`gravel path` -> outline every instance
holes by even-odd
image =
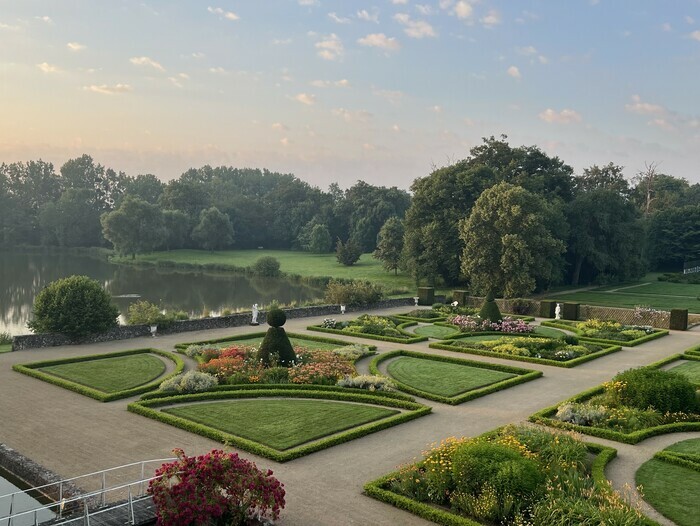
[[[504,424],[522,422],[532,413],[609,379],[617,372],[652,362],[700,343],[700,332],[674,332],[669,336],[603,357],[571,369],[560,368],[429,349],[428,342],[404,345],[348,337],[344,339],[377,345],[380,353],[402,348],[433,354],[465,357],[471,360],[505,364],[544,371],[542,378],[453,407],[426,400],[419,400],[433,408],[433,414],[281,465],[242,451],[241,456],[254,460],[260,468],[270,468],[286,486],[287,504],[280,525],[424,525],[428,522],[362,495],[362,484],[419,457],[427,445],[450,436],[474,436]],[[0,354],[0,441],[64,477],[68,477],[140,460],[168,457],[174,447],[181,447],[189,454],[199,454],[222,446],[213,441],[125,411],[128,400],[103,403],[12,371],[11,364],[148,347],[171,351],[176,343],[209,339],[260,331],[260,326],[187,333],[90,345],[31,350]],[[596,442],[609,444],[618,449],[620,456],[609,465],[608,475],[618,489],[628,484],[633,488],[635,470],[656,451],[672,443],[700,433],[657,436],[633,447],[593,438]],[[307,325],[321,322],[323,317],[288,320],[285,328],[291,332],[304,332]],[[406,307],[373,312],[379,314],[403,312]],[[361,372],[367,369],[368,358],[357,364]]]

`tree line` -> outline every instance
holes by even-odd
[[[129,176],[98,164],[88,154],[68,161],[57,171],[43,160],[0,165],[0,245],[112,246],[121,254],[188,248],[211,250],[258,247],[326,252],[336,251],[340,262],[351,265],[360,253],[374,251],[389,272],[407,271],[421,283],[466,284],[475,292],[493,291],[513,297],[561,283],[602,283],[635,279],[648,270],[679,270],[685,261],[700,259],[700,185],[661,172],[657,165],[647,165],[630,180],[623,177],[623,167],[611,163],[591,166],[579,174],[558,157],[551,157],[535,146],[510,146],[506,136],[485,138],[466,158],[413,181],[410,194],[402,189],[374,186],[362,181],[343,191],[335,182],[325,192],[293,176],[264,170],[206,166],[189,170],[165,184],[152,174]]]

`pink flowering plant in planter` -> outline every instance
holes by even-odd
[[[285,487],[273,475],[271,470],[261,471],[254,463],[239,457],[237,453],[226,453],[221,450],[214,450],[204,455],[189,458],[182,449],[175,449],[176,461],[164,464],[156,471],[155,478],[149,484],[148,492],[152,495],[157,515],[157,524],[163,526],[243,526],[260,524],[277,519],[285,504]]]
[[[517,333],[522,334],[534,332],[534,327],[521,319],[515,319],[507,316],[498,322],[492,322],[486,319],[483,319],[477,315],[457,315],[448,319],[448,323],[457,326],[461,332],[486,332],[491,331],[509,333]]]

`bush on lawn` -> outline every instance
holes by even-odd
[[[347,305],[351,306],[372,304],[381,300],[384,295],[383,289],[381,285],[367,281],[363,281],[357,280],[349,282],[344,282],[336,280],[331,280],[328,284],[325,291],[325,301],[332,304]]]
[[[158,306],[148,301],[137,301],[129,306],[127,313],[127,320],[130,325],[156,325],[161,328],[165,328],[169,326],[175,321],[175,314],[163,314]]]
[[[495,301],[493,292],[489,291],[486,296],[485,301],[479,313],[480,318],[487,320],[493,323],[498,323],[502,318],[499,308]]]
[[[241,526],[277,519],[285,504],[285,487],[274,477],[271,470],[262,471],[252,462],[239,457],[237,453],[226,453],[220,450],[214,450],[204,455],[189,458],[182,449],[175,449],[177,460],[163,465],[156,471],[154,479],[149,482],[148,492],[153,498],[159,525],[186,525],[223,524],[231,526]]]
[[[60,333],[75,338],[81,338],[96,333],[104,332],[117,326],[118,308],[111,302],[111,297],[96,280],[91,279],[86,276],[73,276],[52,282],[41,291],[37,296],[34,303],[34,319],[28,323],[29,328],[36,333]]]
[[[271,256],[263,256],[255,261],[251,268],[252,272],[257,276],[266,277],[276,277],[280,276],[280,261]]]

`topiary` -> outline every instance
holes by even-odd
[[[269,310],[267,314],[267,322],[270,326],[262,342],[258,351],[257,357],[267,368],[276,361],[278,365],[286,367],[291,367],[296,360],[296,355],[292,345],[285,331],[282,327],[286,321],[286,315],[284,311],[275,307]]]
[[[272,327],[282,327],[286,322],[286,314],[283,310],[276,307],[272,307],[267,313],[266,319],[268,324]]]
[[[37,296],[34,303],[34,319],[27,324],[36,333],[61,333],[73,338],[81,338],[94,333],[104,332],[117,326],[118,308],[111,302],[111,297],[97,281],[85,276],[72,276],[49,283]]]
[[[482,319],[486,319],[494,323],[498,323],[502,318],[499,308],[494,299],[494,295],[492,291],[488,291],[485,301],[483,305],[480,310],[479,315]]]

